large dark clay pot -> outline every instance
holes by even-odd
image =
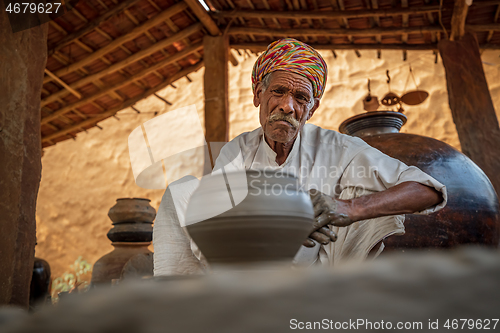
[[[471,160],[466,156],[446,143],[427,137],[411,134],[397,133],[406,120],[403,114],[395,112],[372,112],[368,114],[358,115],[345,121],[340,130],[345,133],[360,137],[366,142],[384,153],[409,165],[416,166],[446,186],[448,194],[448,205],[437,213],[426,215],[407,214],[405,222],[406,233],[402,236],[395,236],[387,238],[384,242],[387,249],[424,248],[448,248],[463,244],[480,244],[497,247],[499,242],[500,222],[500,211],[498,198],[492,185],[482,170]]]

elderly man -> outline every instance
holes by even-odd
[[[404,232],[403,222],[405,213],[432,213],[445,206],[447,197],[445,186],[415,167],[409,166],[384,154],[368,145],[360,139],[341,134],[306,123],[318,108],[324,91],[327,75],[327,66],[320,54],[306,44],[290,38],[273,42],[256,62],[252,73],[253,101],[255,107],[260,107],[259,117],[261,128],[240,135],[224,146],[216,162],[215,171],[223,166],[226,170],[265,169],[279,170],[296,175],[302,186],[310,191],[316,215],[314,230],[297,255],[295,262],[309,264],[318,261],[328,266],[346,259],[364,259],[373,248],[389,235]],[[161,253],[155,268],[155,274],[161,274]],[[157,256],[157,247],[155,243],[155,256]]]

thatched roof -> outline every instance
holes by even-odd
[[[212,11],[208,12],[195,0],[174,1],[170,0],[90,0],[78,2],[72,10],[50,22],[48,42],[49,54],[42,93],[42,145],[46,147],[75,136],[79,132],[92,127],[102,120],[150,95],[203,66],[203,36],[228,33],[232,48],[260,52],[272,41],[285,36],[295,37],[317,48],[330,50],[351,49],[360,55],[359,50],[370,49],[401,49],[404,58],[407,50],[436,50],[438,41],[449,33],[454,5],[453,0],[434,1],[430,0],[260,0],[206,0]],[[475,31],[482,49],[500,49],[500,23],[496,23],[500,12],[500,0],[474,1],[468,12],[465,29]]]

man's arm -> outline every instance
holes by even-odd
[[[443,201],[442,194],[433,188],[413,181],[408,181],[394,186],[384,191],[348,200],[338,200],[337,208],[337,212],[349,216],[350,223],[345,220],[337,220],[331,224],[338,226],[345,226],[357,221],[385,216],[403,214],[409,214],[423,210],[436,205]]]
[[[310,238],[324,244],[336,239],[326,233],[325,226],[329,224],[336,226],[344,227],[358,221],[385,216],[414,213],[436,205],[443,201],[442,194],[433,188],[413,181],[410,181],[401,183],[383,191],[360,197],[348,200],[342,200],[330,198],[318,192],[313,192],[311,196],[313,201],[316,218]],[[314,242],[309,239],[304,242],[305,246],[310,247],[314,246]]]

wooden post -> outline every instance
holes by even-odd
[[[229,112],[228,83],[228,38],[226,34],[225,36],[205,36],[203,41],[204,45],[204,61],[205,65],[204,82],[205,106],[205,118],[206,138],[207,142],[226,142],[228,139],[229,122],[228,117]]]
[[[499,123],[497,119],[485,76],[479,50],[479,46],[476,37],[472,34],[466,33],[461,37],[454,35],[455,41],[441,40],[438,45],[445,69],[450,106],[462,148],[462,152],[471,158],[488,176],[498,194],[500,194],[500,140]]]
[[[41,174],[40,99],[45,65],[47,58],[47,35],[48,25],[36,26],[30,29],[12,33],[7,13],[3,9],[0,13],[0,130],[0,305],[10,304],[28,308],[30,284],[33,271],[36,223],[35,218],[36,202]],[[27,13],[22,19],[29,19]]]

